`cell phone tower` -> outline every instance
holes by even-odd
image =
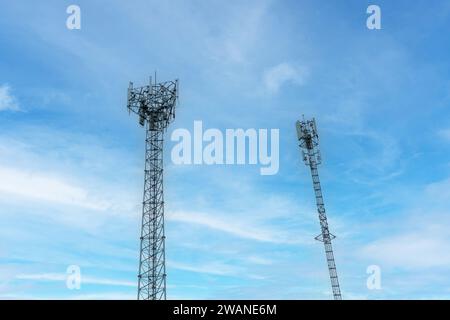
[[[138,281],[138,300],[166,300],[165,245],[164,222],[163,173],[163,144],[164,132],[175,117],[175,108],[178,98],[178,80],[159,83],[153,82],[150,77],[150,85],[134,88],[131,81],[129,85],[127,107],[129,111],[139,115],[139,124],[146,128],[145,160],[143,205],[140,244],[140,255]]]
[[[297,121],[296,126],[299,145],[302,151],[302,158],[306,165],[309,165],[311,172],[317,207],[318,214],[321,228],[321,234],[315,238],[315,239],[324,243],[324,245],[329,272],[334,300],[342,300],[342,298],[338,278],[331,241],[336,237],[330,233],[328,224],[321,187],[319,178],[318,165],[321,164],[321,157],[319,147],[319,138],[314,117],[312,120],[307,120]]]

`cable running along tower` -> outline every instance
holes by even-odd
[[[329,230],[325,208],[321,188],[317,166],[321,163],[321,157],[319,147],[319,138],[314,117],[312,120],[297,121],[296,126],[299,145],[302,151],[302,156],[304,163],[310,167],[312,178],[321,230],[321,234],[315,238],[315,239],[324,243],[324,245],[329,272],[334,300],[342,300],[338,278],[331,241],[336,237],[328,231]]]
[[[165,130],[175,117],[175,108],[178,97],[178,80],[159,83],[153,83],[150,78],[150,85],[134,88],[132,81],[129,85],[127,107],[129,111],[139,115],[139,124],[146,129],[145,159],[143,207],[140,243],[140,256],[138,280],[138,300],[166,300],[165,247],[164,220],[163,179],[163,139]]]

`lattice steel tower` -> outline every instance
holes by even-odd
[[[308,120],[297,121],[296,126],[298,138],[302,152],[303,161],[310,167],[312,178],[321,230],[321,234],[315,238],[315,239],[324,243],[324,245],[329,272],[334,300],[341,300],[342,298],[338,278],[331,241],[336,237],[328,231],[329,230],[325,208],[321,188],[317,166],[321,163],[321,157],[319,147],[319,139],[316,127],[315,118]]]
[[[175,108],[178,97],[178,80],[154,84],[150,78],[150,85],[134,88],[131,81],[129,86],[127,107],[129,111],[138,114],[140,125],[146,128],[145,174],[141,233],[140,242],[140,256],[138,282],[138,299],[147,300],[166,300],[165,247],[164,220],[163,179],[163,137],[166,129],[175,116]]]

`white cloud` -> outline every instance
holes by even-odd
[[[136,300],[136,294],[128,294],[120,292],[107,292],[105,293],[95,293],[78,295],[70,297],[70,300]]]
[[[448,129],[443,129],[438,132],[438,135],[442,138],[448,141],[450,141],[450,128]]]
[[[220,16],[215,19],[224,22],[218,27],[219,33],[214,36],[207,39],[208,57],[212,57],[218,62],[225,63],[226,67],[229,67],[228,64],[242,64],[248,63],[250,59],[254,59],[254,53],[257,49],[258,45],[258,41],[262,38],[263,32],[263,26],[266,21],[264,19],[272,1],[263,1],[259,0],[251,3],[241,3],[234,5],[230,11],[228,6],[224,7]],[[207,25],[202,28],[210,29],[211,25]]]
[[[403,215],[391,221],[389,228],[397,226],[394,230],[389,230],[390,235],[383,236],[362,248],[363,256],[376,264],[406,269],[439,268],[444,268],[450,266],[450,252],[447,247],[450,240],[450,231],[448,227],[450,223],[448,204],[450,197],[450,178],[423,186],[418,193],[410,190],[404,201],[408,202],[410,206]]]
[[[3,181],[0,185],[0,193],[21,198],[78,206],[90,209],[99,210],[104,210],[108,208],[109,204],[104,201],[92,199],[89,193],[86,189],[71,184],[63,179],[50,174],[38,173],[31,171],[19,170],[15,168],[3,167],[0,166],[0,181]]]
[[[219,262],[205,263],[200,264],[202,265],[197,265],[182,263],[171,261],[167,261],[168,267],[180,270],[193,272],[223,276],[230,276],[235,275],[240,273],[238,267],[224,264]]]
[[[233,220],[205,214],[201,213],[176,211],[167,213],[167,220],[200,225],[213,229],[228,233],[241,238],[265,242],[291,244],[299,244],[301,239],[294,239],[281,230],[270,229],[264,226],[257,225],[252,225],[248,222],[238,222],[239,220],[235,219]]]
[[[450,237],[446,235],[435,234],[431,232],[422,232],[418,233],[407,233],[381,239],[370,244],[363,248],[363,255],[374,262],[383,266],[389,266],[407,269],[421,268],[442,267],[447,267],[450,263],[450,255],[447,246]]]
[[[444,209],[448,204],[450,200],[450,178],[444,180],[428,184],[425,188],[424,190],[425,194],[430,201],[431,202],[435,205],[439,204],[443,204]]]
[[[10,90],[10,86],[8,85],[3,85],[1,86],[0,87],[0,111],[10,110],[13,111],[18,111],[19,109],[19,105],[15,97],[11,95]]]
[[[67,275],[63,274],[53,273],[43,273],[39,274],[20,274],[16,276],[16,279],[25,280],[30,280],[49,281],[64,281],[67,279]]]
[[[248,262],[251,263],[259,265],[269,265],[273,264],[273,261],[269,259],[263,257],[252,255],[253,256],[248,256],[247,259]]]
[[[291,83],[296,85],[300,85],[304,84],[307,74],[306,70],[288,63],[282,63],[268,69],[264,72],[263,79],[264,84],[266,88],[269,92],[274,94],[278,92],[282,86],[286,83]]]
[[[112,279],[101,278],[81,276],[81,284],[92,284],[114,286],[118,286],[135,287],[137,286],[136,281],[123,281]],[[50,281],[67,281],[67,274],[59,273],[41,273],[39,274],[20,274],[16,276],[16,279],[23,280]]]

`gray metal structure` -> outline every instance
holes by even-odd
[[[321,234],[315,238],[315,239],[324,243],[324,245],[329,272],[334,300],[342,300],[342,299],[335,262],[331,241],[336,237],[330,233],[327,219],[317,166],[321,163],[321,157],[319,147],[319,138],[314,117],[312,120],[307,120],[297,121],[296,126],[299,145],[302,151],[302,156],[304,163],[310,167],[312,178],[321,230]]]
[[[150,85],[134,88],[131,81],[128,90],[128,98],[127,107],[129,111],[139,115],[139,124],[146,128],[145,171],[142,219],[140,243],[140,255],[138,281],[138,300],[166,300],[165,245],[164,224],[163,170],[163,137],[166,129],[175,116],[175,108],[178,97],[178,80],[154,84],[150,78]]]

